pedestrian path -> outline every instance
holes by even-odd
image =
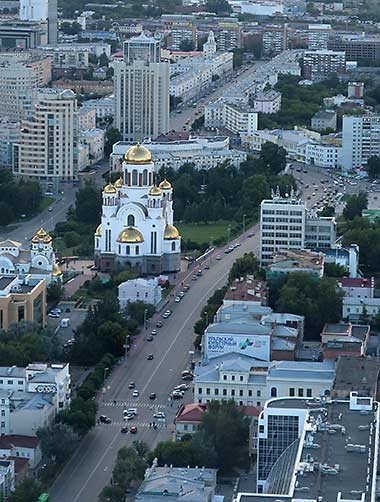
[[[134,426],[138,428],[153,428],[151,424],[153,423],[151,422],[144,422],[122,421],[112,421],[110,424],[100,423],[97,424],[98,427],[104,427],[115,426],[122,427],[126,426],[129,429]],[[162,422],[160,423],[156,421],[155,423],[156,423],[157,428],[161,428],[165,427],[164,423]]]
[[[158,409],[165,409],[169,407],[166,405],[160,404],[156,404],[152,401],[151,403],[144,403],[136,401],[126,401],[128,402],[120,401],[116,401],[116,403],[113,401],[108,401],[106,402],[102,402],[101,401],[100,406],[112,407],[122,407],[127,408],[131,407],[136,408],[148,408],[153,410]]]

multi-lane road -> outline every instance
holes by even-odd
[[[190,289],[179,304],[173,303],[171,307],[173,311],[151,343],[145,340],[145,333],[138,338],[127,359],[118,365],[106,381],[105,392],[101,394],[98,401],[99,415],[104,414],[112,420],[111,424],[97,425],[86,437],[55,483],[50,491],[52,502],[94,502],[102,488],[109,483],[118,448],[129,445],[136,439],[146,441],[151,449],[160,441],[171,438],[174,433],[173,421],[177,407],[182,401],[176,401],[170,406],[169,395],[174,386],[181,382],[180,374],[189,364],[194,341],[193,326],[198,319],[202,308],[214,291],[225,284],[229,270],[236,258],[250,251],[258,252],[258,230],[256,226],[253,237],[247,237],[247,233],[238,239],[242,244],[231,253],[226,255],[218,250],[204,262],[210,264],[210,269],[195,281],[191,280],[198,265],[184,274],[179,280],[190,285]],[[134,407],[138,409],[137,419],[127,425],[137,425],[138,431],[136,435],[120,433],[123,422],[123,408]],[[165,411],[167,419],[165,423],[155,420],[158,425],[157,431],[149,426],[155,411]],[[132,392],[127,385],[133,381],[141,395],[137,398],[132,398]],[[193,402],[192,390],[189,390],[183,399],[188,402]],[[149,398],[150,392],[155,392],[158,396],[153,402]],[[149,333],[156,323],[154,318],[146,333]],[[146,360],[149,353],[154,353],[154,360]],[[222,260],[216,260],[217,253],[222,256]],[[175,293],[181,289],[180,282]]]

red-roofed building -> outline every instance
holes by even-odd
[[[28,473],[30,466],[29,459],[25,458],[11,456],[6,458],[6,460],[11,460],[14,462],[15,480],[15,485],[16,485],[24,479],[28,474]]]
[[[337,282],[342,289],[346,297],[357,298],[374,298],[374,294],[375,282],[374,277],[366,278],[350,278],[344,277],[338,279]]]
[[[33,436],[13,435],[4,435],[0,437],[0,457],[4,458],[11,457],[24,458],[29,461],[30,468],[33,468],[37,466],[41,460],[42,456],[39,439]]]
[[[240,303],[245,302],[257,303],[259,305],[266,306],[267,304],[268,291],[266,282],[261,280],[256,280],[253,276],[249,276],[246,278],[236,279],[226,292],[224,299],[224,305],[232,304],[237,301]]]
[[[190,403],[192,404],[185,404],[180,407],[178,411],[174,422],[176,426],[176,431],[177,435],[190,434],[197,432],[202,421],[202,417],[204,413],[207,409],[207,404]]]

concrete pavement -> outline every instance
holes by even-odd
[[[190,280],[197,267],[186,272],[181,281],[189,283],[191,287],[181,302],[170,306],[174,312],[164,323],[152,342],[147,342],[144,335],[140,336],[127,359],[118,365],[106,381],[105,390],[98,400],[99,413],[111,417],[112,423],[108,425],[98,425],[86,437],[51,489],[50,493],[52,502],[95,502],[100,491],[110,480],[118,449],[125,445],[130,445],[136,439],[146,441],[152,450],[159,441],[172,438],[174,433],[173,421],[177,407],[182,401],[174,401],[171,408],[168,398],[173,387],[181,381],[180,372],[189,365],[194,338],[193,326],[207,300],[217,288],[222,287],[226,282],[229,270],[236,258],[250,251],[258,251],[258,225],[254,229],[255,237],[240,237],[241,245],[228,255],[224,255],[221,250],[217,250],[206,262],[210,262],[210,269],[194,282]],[[138,408],[138,415],[135,422],[139,432],[135,435],[124,435],[120,431],[123,421],[123,408],[132,406]],[[161,424],[156,431],[149,427],[155,410],[166,411],[167,422]],[[127,384],[131,381],[135,382],[136,388],[140,393],[139,398],[134,398]],[[193,402],[192,390],[189,390],[183,399],[188,402]],[[157,393],[157,399],[152,401],[148,398],[151,392]],[[147,361],[148,353],[154,353],[154,361]],[[216,254],[220,254],[224,257],[219,261],[215,259]],[[154,327],[155,317],[146,332]]]

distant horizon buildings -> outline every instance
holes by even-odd
[[[140,36],[131,38],[124,43],[124,60],[113,61],[114,75],[115,115],[115,126],[120,130],[123,141],[140,141],[146,138],[154,138],[169,131],[169,63],[160,60],[160,41],[153,37],[148,37],[143,32]]]

